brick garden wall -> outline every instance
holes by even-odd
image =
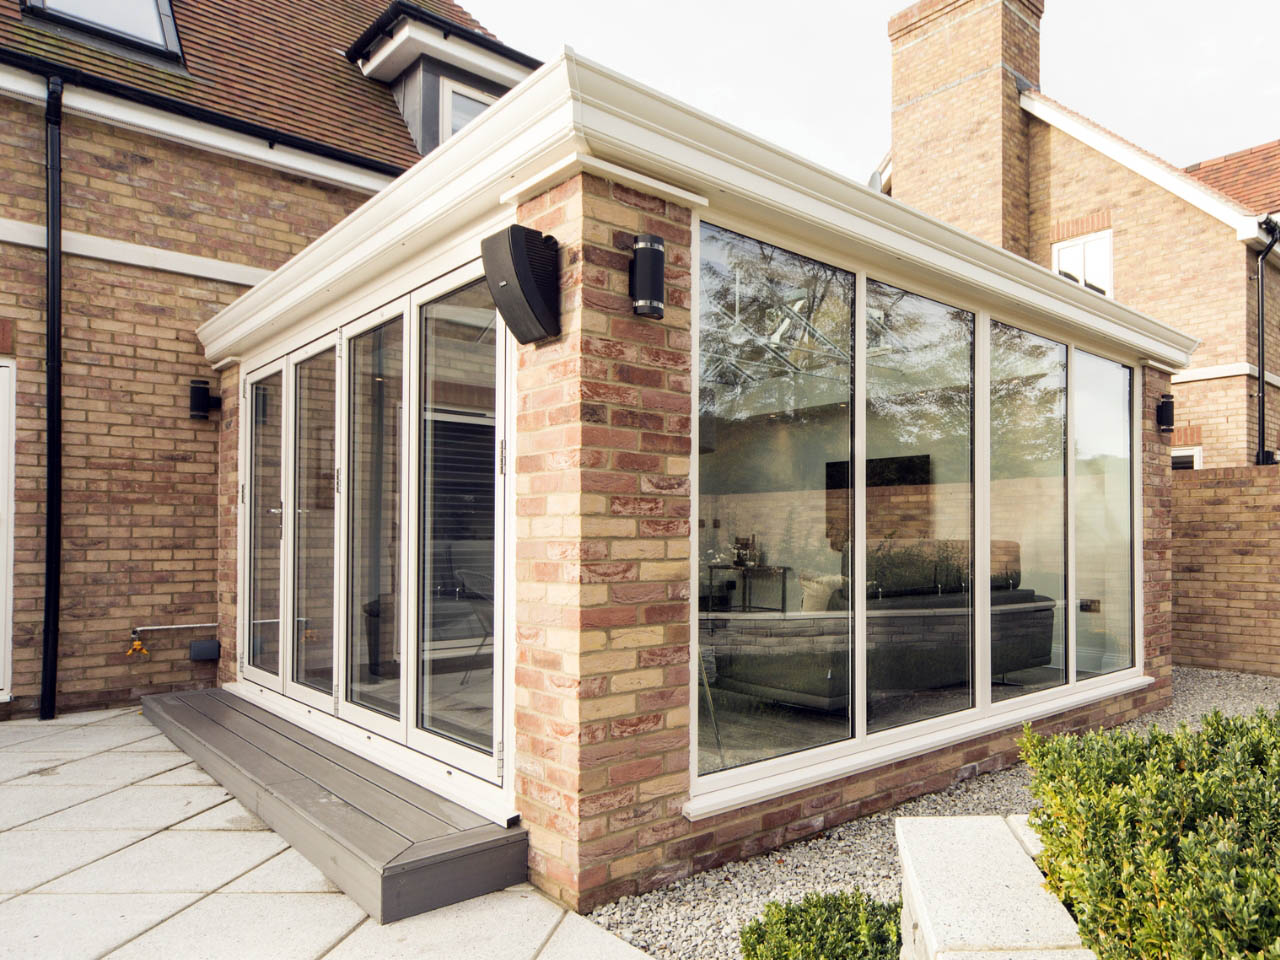
[[[188,419],[188,381],[194,377],[220,381],[204,360],[194,329],[244,291],[234,284],[67,255],[64,261],[65,535],[59,708],[87,708],[132,700],[145,693],[213,683],[216,665],[188,661],[189,630],[148,635],[149,660],[125,656],[132,625],[227,621],[234,603],[234,552],[219,554],[219,545],[234,545],[234,468],[234,408],[205,422]],[[68,114],[64,127],[64,227],[69,230],[259,267],[277,267],[364,200],[363,196]],[[15,323],[18,376],[13,713],[37,708],[43,616],[44,508],[44,252],[40,250],[0,245],[0,325]],[[0,217],[44,224],[43,114],[35,107],[0,98]],[[230,632],[223,626],[224,649],[234,656]],[[235,372],[223,377],[234,397]]]
[[[1176,582],[1173,641],[1176,663],[1280,676],[1280,594],[1277,590],[1277,572],[1280,562],[1280,467],[1250,467],[1178,471],[1174,475],[1173,571]]]

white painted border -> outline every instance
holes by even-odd
[[[1203,446],[1197,445],[1195,446],[1173,447],[1170,452],[1170,459],[1181,456],[1191,456],[1193,459],[1193,469],[1199,470],[1203,468]]]
[[[267,140],[237,132],[78,86],[69,84],[64,88],[63,109],[70,114],[90,117],[109,125],[128,129],[334,185],[373,194],[392,182],[393,177],[282,145],[273,145]],[[0,64],[0,94],[43,106],[46,98],[46,84],[41,76]]]
[[[419,57],[425,55],[449,64],[472,74],[510,87],[516,85],[531,73],[531,69],[467,40],[459,33],[448,33],[420,21],[405,18],[387,41],[368,57],[359,62],[364,76],[390,84]]]
[[[78,232],[63,230],[63,254],[152,269],[188,276],[217,280],[250,287],[270,276],[271,270]],[[43,224],[0,218],[0,242],[45,250],[47,230]]]
[[[1206,367],[1189,369],[1171,374],[1171,383],[1176,384],[1228,378],[1240,376],[1246,376],[1257,379],[1258,369],[1255,364],[1244,362],[1237,362]],[[1266,377],[1268,385],[1280,388],[1280,375],[1268,371]]]
[[[456,93],[463,97],[489,106],[496,102],[497,97],[448,77],[439,77],[439,101],[438,116],[439,120],[438,143],[442,143],[456,135],[452,129],[452,94]]]
[[[0,703],[10,701],[12,694],[12,635],[14,592],[14,539],[16,436],[16,392],[17,370],[15,358],[0,359],[0,462],[5,473],[0,478],[0,615],[3,619],[0,623]]]

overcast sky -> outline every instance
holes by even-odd
[[[505,43],[542,59],[551,59],[564,46],[864,183],[889,146],[889,45],[885,24],[907,0],[766,0],[648,0],[639,4],[612,0],[461,0],[462,4]],[[1280,138],[1280,4],[1273,0],[1216,0],[1047,0],[1042,32],[1041,87],[1047,94],[1180,167]]]

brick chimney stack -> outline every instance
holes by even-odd
[[[1019,105],[1020,90],[1039,86],[1041,0],[922,0],[891,18],[888,31],[892,46],[892,195],[897,199],[1026,258],[1029,252],[1028,118]]]

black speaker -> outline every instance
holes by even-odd
[[[514,225],[483,240],[481,246],[483,264],[490,292],[507,326],[520,343],[527,344],[558,335],[560,331],[558,245],[555,239],[523,226]]]

